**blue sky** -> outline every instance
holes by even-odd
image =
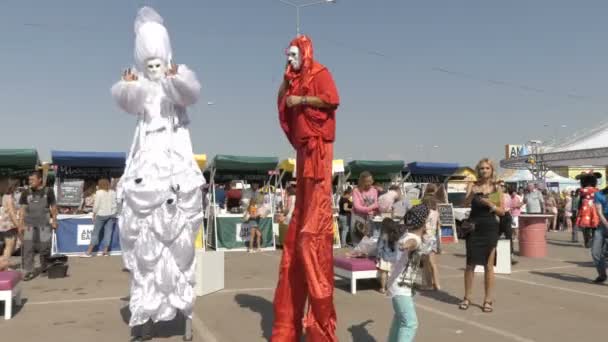
[[[407,1],[403,0],[338,0],[337,4],[308,7],[302,10],[302,30],[313,38],[317,59],[331,69],[343,100],[338,113],[338,131],[335,155],[347,159],[403,159],[409,161],[431,160],[471,164],[483,156],[501,159],[505,144],[565,136],[606,118],[605,96],[608,50],[606,41],[608,1],[522,0]],[[0,3],[0,65],[4,65],[0,87],[2,128],[0,148],[36,147],[46,161],[52,149],[91,151],[126,151],[130,145],[136,119],[120,111],[112,101],[109,90],[124,68],[132,65],[133,21],[137,8],[145,3],[159,10],[170,33],[176,62],[187,64],[196,71],[203,85],[202,100],[191,110],[193,146],[197,153],[292,156],[291,150],[278,125],[274,99],[285,61],[284,50],[295,34],[295,10],[275,0],[187,0],[173,1],[5,0]]]

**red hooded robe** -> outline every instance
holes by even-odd
[[[278,104],[280,124],[290,142],[297,152],[297,168],[296,205],[284,244],[277,288],[275,293],[273,334],[271,340],[275,342],[295,342],[300,340],[304,326],[308,341],[338,341],[335,335],[336,315],[333,303],[334,278],[333,267],[332,161],[333,157],[333,143],[335,139],[335,111],[339,104],[339,96],[333,79],[328,69],[314,60],[311,39],[305,36],[301,36],[291,41],[291,46],[298,46],[302,60],[302,65],[299,71],[292,70],[291,65],[286,69],[285,78],[289,83],[284,95],[279,100]],[[318,97],[331,107],[327,109],[319,109],[306,105],[300,105],[288,108],[285,100],[291,95]],[[308,300],[308,311],[304,319],[304,306]]]

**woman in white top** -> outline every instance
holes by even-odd
[[[98,180],[98,189],[95,194],[95,199],[93,209],[93,214],[94,228],[91,237],[91,242],[85,255],[86,258],[92,256],[93,251],[99,244],[100,233],[103,231],[103,255],[107,256],[109,252],[115,219],[117,206],[116,203],[116,196],[114,191],[110,189],[110,181],[106,178]]]
[[[389,342],[409,342],[413,341],[417,331],[418,323],[417,316],[413,299],[413,288],[420,259],[421,238],[425,231],[425,226],[429,213],[428,208],[424,205],[419,205],[414,207],[407,212],[404,220],[409,232],[406,234],[397,242],[398,248],[395,259],[392,264],[392,268],[388,283],[388,294],[392,299],[392,303],[394,311],[394,315],[388,339]]]

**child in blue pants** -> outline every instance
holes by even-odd
[[[409,231],[401,237],[397,243],[397,251],[388,282],[389,289],[387,293],[392,299],[392,304],[394,311],[394,315],[388,339],[389,342],[408,342],[413,341],[416,334],[418,323],[413,297],[413,288],[420,262],[420,254],[421,238],[424,233],[426,220],[430,210],[424,205],[418,205],[409,210],[405,217],[405,224]]]

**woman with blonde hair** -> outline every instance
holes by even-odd
[[[104,256],[108,256],[110,247],[114,224],[116,217],[117,206],[116,201],[116,195],[114,191],[110,189],[110,180],[103,178],[98,181],[98,190],[96,191],[93,209],[93,214],[94,228],[91,237],[91,242],[85,255],[83,256],[88,257],[92,256],[93,249],[99,245],[100,234],[103,230],[103,239],[102,244],[104,248],[103,253]]]
[[[352,220],[351,226],[354,227],[363,226],[369,228],[372,224],[371,218],[375,215],[379,213],[378,194],[377,188],[373,186],[374,182],[371,172],[363,171],[359,177],[358,186],[353,191],[353,207],[351,216]],[[356,236],[353,230],[353,242],[358,242],[364,236]],[[373,232],[364,232],[358,231],[358,235],[373,235]]]
[[[466,237],[466,265],[464,277],[465,281],[465,294],[463,300],[459,305],[460,310],[467,310],[471,303],[474,270],[476,265],[483,265],[485,272],[485,296],[482,308],[483,313],[489,313],[493,311],[493,294],[495,279],[494,270],[496,251],[499,233],[499,217],[505,214],[502,202],[502,190],[495,180],[496,171],[493,163],[485,157],[477,164],[476,169],[478,180],[468,186],[465,205],[472,205],[469,219],[474,228]]]

